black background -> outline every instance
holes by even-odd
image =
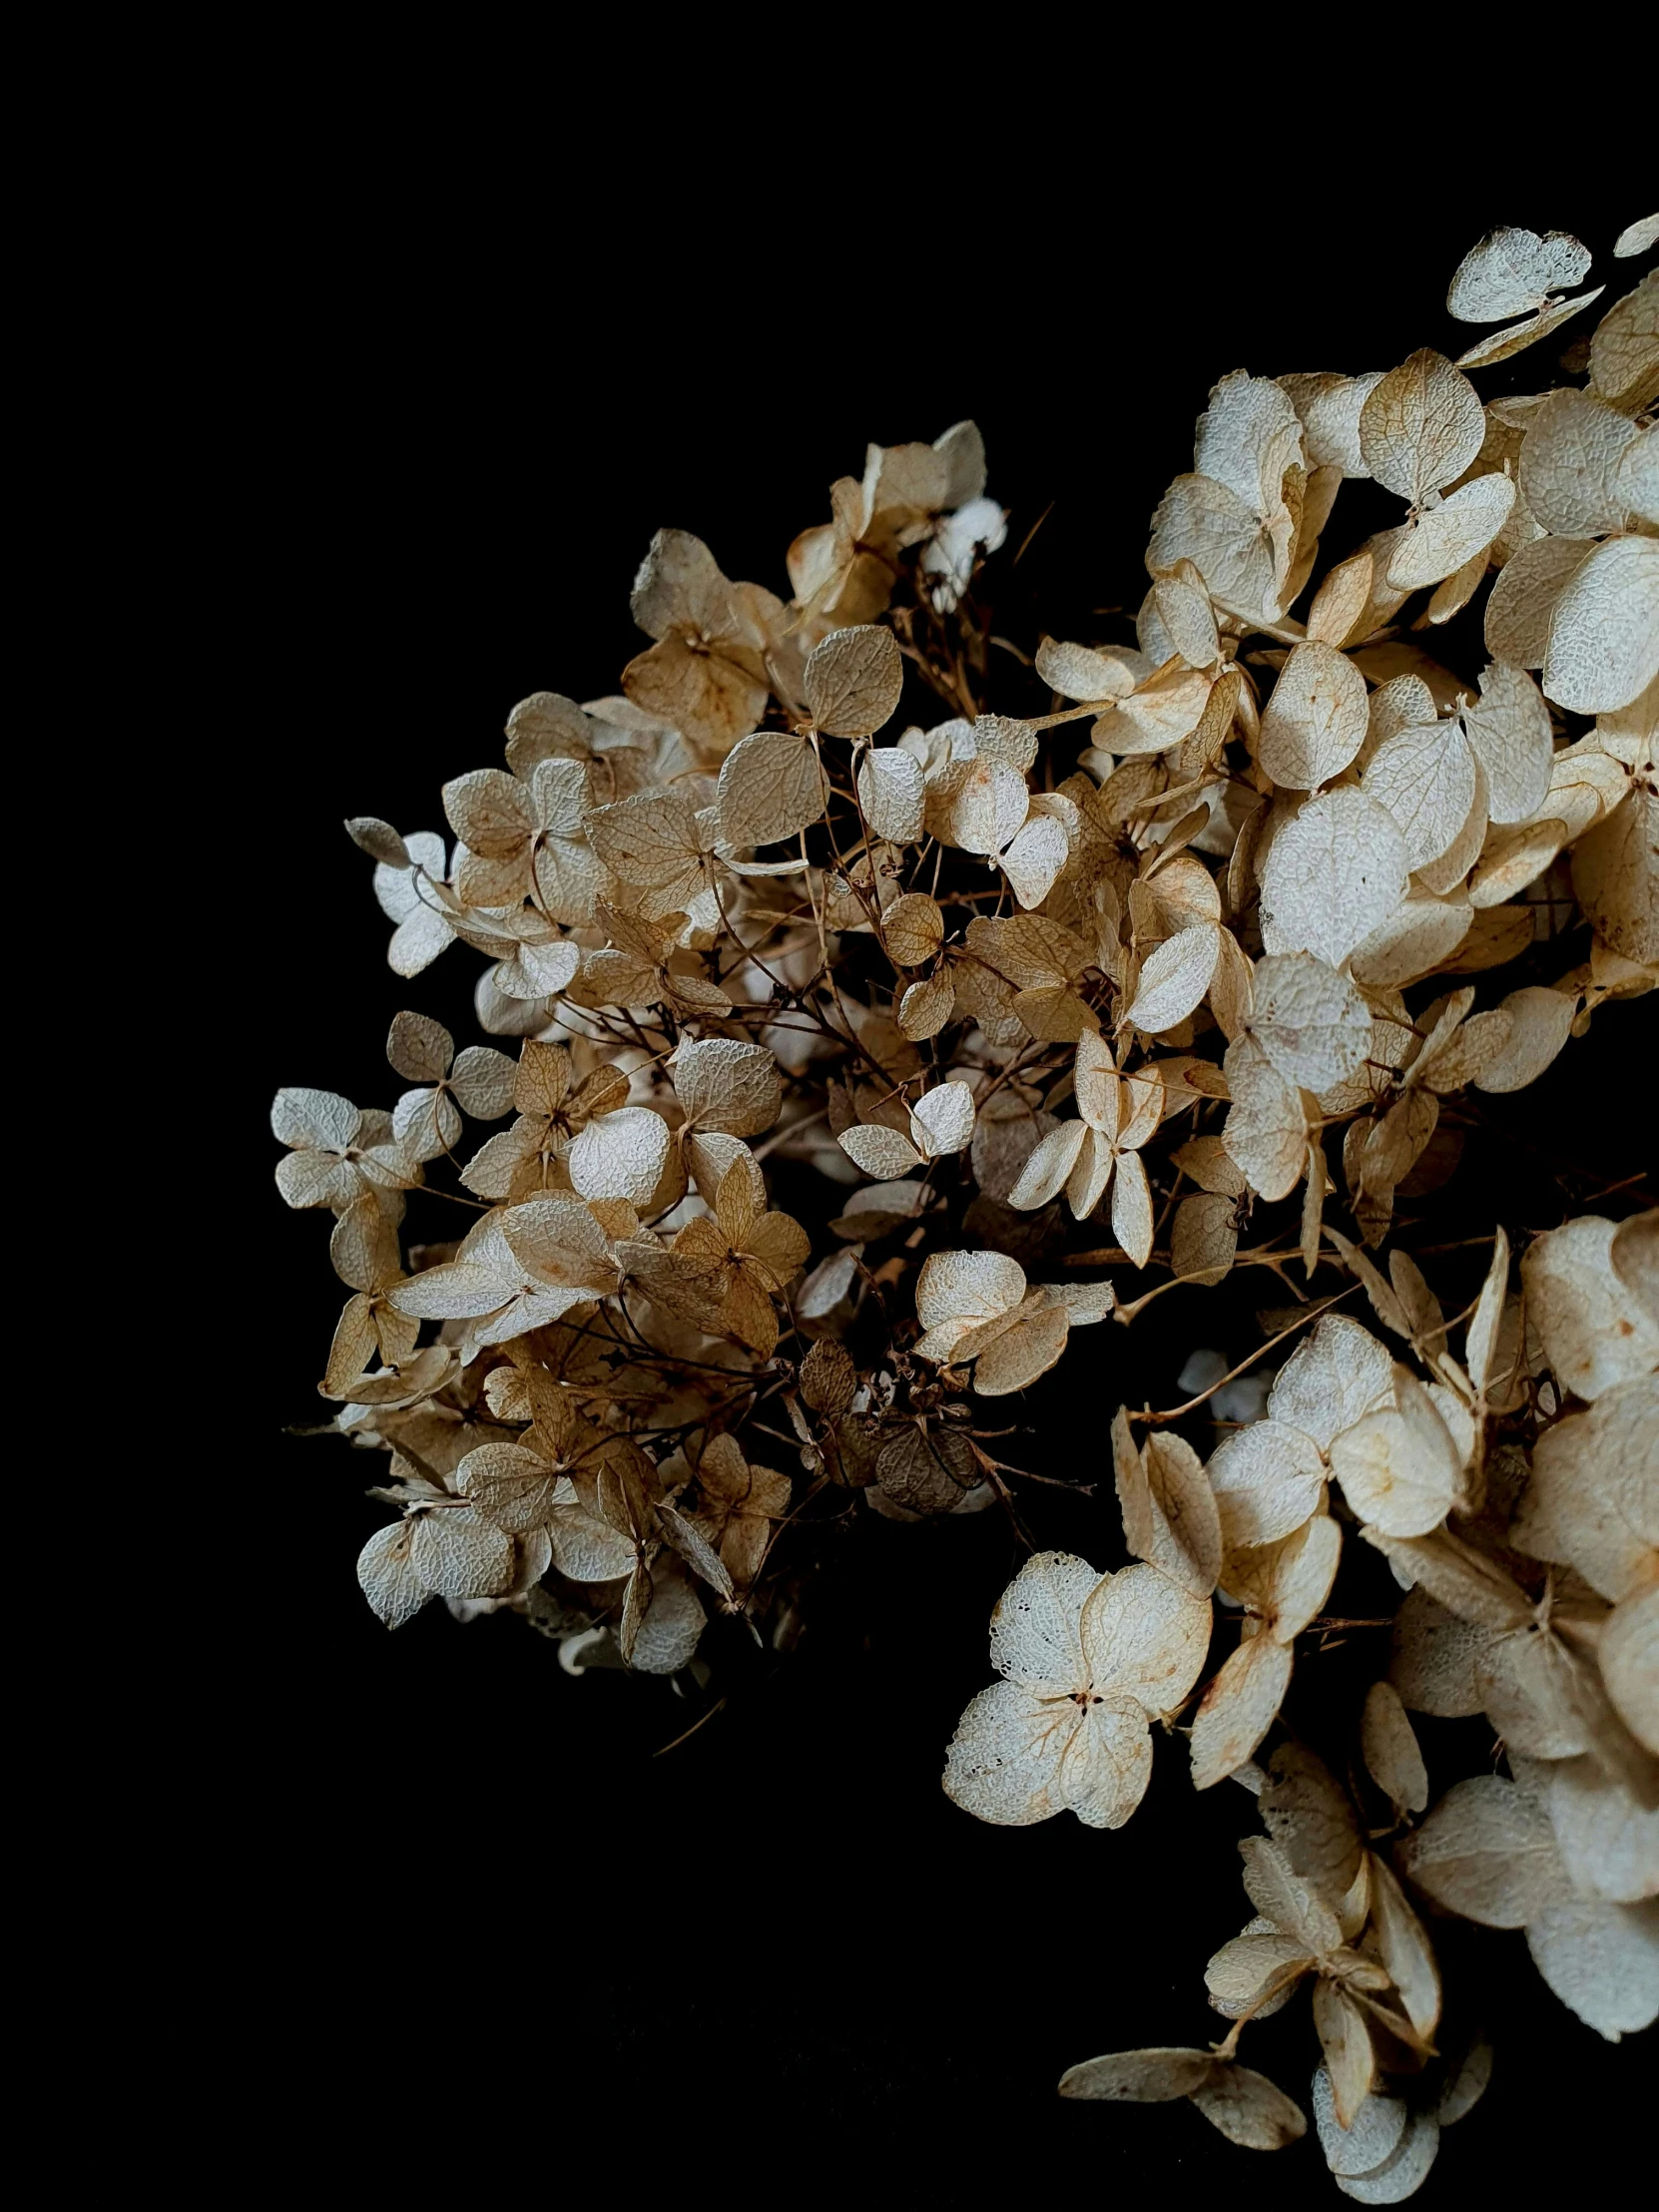
[[[769,2197],[894,2158],[962,2202],[1019,2159],[1038,2190],[1153,2184],[1337,2201],[1313,2139],[1270,2161],[1226,2144],[1188,2110],[1069,2106],[1053,2094],[1062,2067],[1102,2049],[1213,2038],[1202,1962],[1247,1918],[1234,1842],[1254,1825],[1242,1791],[1191,1793],[1181,1741],[1162,1743],[1147,1805],[1116,1837],[1060,1820],[999,1832],[954,1810],[937,1779],[959,1709],[987,1679],[984,1621],[1022,1553],[1001,1517],[864,1530],[853,1561],[828,1556],[824,1617],[788,1664],[744,1666],[733,1700],[686,1744],[655,1757],[702,1712],[663,1683],[561,1673],[554,1647],[508,1616],[458,1627],[436,1605],[394,1639],[369,1616],[351,1575],[354,1550],[384,1516],[343,1444],[280,1433],[308,1419],[337,1301],[323,1214],[287,1215],[270,1181],[269,1094],[291,1081],[390,1104],[382,1037],[399,1005],[440,1012],[465,1039],[476,956],[458,947],[411,984],[390,975],[366,862],[338,828],[346,814],[440,828],[439,783],[499,760],[506,711],[532,689],[607,693],[641,643],[626,606],[634,568],[660,524],[704,535],[728,573],[787,593],[783,552],[873,440],[929,439],[964,414],[979,421],[1013,549],[1053,501],[998,623],[1015,636],[1104,634],[1089,611],[1139,602],[1147,521],[1219,373],[1389,366],[1419,343],[1461,349],[1442,297],[1458,256],[1494,220],[1575,230],[1612,276],[1607,247],[1637,208],[1574,193],[1465,185],[1427,210],[1235,222],[1153,194],[1124,231],[1102,185],[1001,197],[994,223],[926,203],[867,213],[847,179],[795,180],[807,214],[759,225],[752,179],[692,163],[639,198],[565,177],[529,203],[390,182],[336,222],[295,224],[256,336],[250,411],[225,453],[239,590],[230,643],[261,668],[228,710],[266,726],[262,803],[278,832],[259,872],[255,1040],[233,1130],[251,1171],[261,1314],[255,1410],[235,1423],[275,1594],[260,1618],[227,1605],[225,1637],[262,1686],[252,1771],[261,1854],[255,2003],[277,2021],[272,2159],[434,2162],[554,2189],[583,2172],[669,2189],[683,2175]],[[1448,2137],[1420,2203],[1564,2170],[1590,2106],[1608,2143],[1648,2053],[1603,2045],[1537,1984],[1518,1935],[1465,1941],[1501,2051],[1485,2106]],[[1653,1033],[1641,1006],[1609,1009],[1546,1085],[1501,1102],[1468,1156],[1459,1222],[1538,1228],[1646,1164],[1627,1085]],[[1255,1346],[1231,1292],[1164,1301],[1132,1335],[1103,1325],[1026,1403],[1011,1458],[1107,1482],[1092,1504],[1026,1491],[1035,1535],[1119,1564],[1104,1433],[1120,1396],[1166,1403],[1193,1341]],[[1245,2041],[1304,2102],[1315,2051],[1303,2008]]]

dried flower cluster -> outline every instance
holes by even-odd
[[[1125,1542],[1141,1563],[1107,1576],[1062,1553],[1037,1554],[1005,1594],[992,1621],[992,1659],[1006,1678],[972,1703],[950,1748],[946,1790],[983,1819],[1028,1823],[1068,1808],[1093,1826],[1118,1827],[1138,1804],[1151,1766],[1145,1731],[1184,1709],[1211,1647],[1213,1600],[1232,1609],[1239,1639],[1203,1691],[1188,1732],[1195,1787],[1232,1777],[1256,1795],[1265,1831],[1241,1844],[1253,1920],[1206,1966],[1210,2002],[1235,2025],[1216,2049],[1118,2052],[1071,2068],[1060,2085],[1068,2097],[1192,2100],[1233,2140],[1272,2148],[1304,2133],[1303,2110],[1235,2056],[1241,2029],[1309,1987],[1322,2060],[1311,2091],[1320,2138],[1339,2187],[1369,2203],[1399,2202],[1428,2172],[1440,2130],[1474,2101],[1491,2059],[1483,2042],[1444,2044],[1435,1946],[1415,1907],[1524,1935],[1540,1973],[1562,2001],[1609,2040],[1651,2024],[1659,2010],[1659,1212],[1621,1223],[1584,1215],[1531,1241],[1512,1291],[1509,1248],[1501,1230],[1473,1311],[1449,1321],[1412,1259],[1395,1249],[1386,1272],[1339,1238],[1389,1343],[1349,1317],[1328,1312],[1275,1377],[1262,1417],[1234,1428],[1205,1465],[1181,1438],[1154,1430],[1139,1447],[1122,1413],[1113,1439]],[[1346,1530],[1383,1554],[1401,1591],[1387,1665],[1338,1731],[1348,1782],[1291,1734],[1257,1764],[1292,1680],[1294,1642],[1323,1612],[1342,1561]],[[1507,1759],[1509,1779],[1481,1770],[1434,1793],[1410,1713],[1449,1719],[1483,1714]]]
[[[461,941],[484,955],[475,1046],[414,1011],[391,1025],[392,1109],[289,1088],[273,1111],[286,1203],[327,1210],[345,1301],[321,1382],[337,1430],[387,1460],[376,1495],[397,1509],[358,1560],[367,1602],[393,1628],[439,1597],[459,1616],[511,1607],[557,1638],[565,1665],[701,1672],[727,1629],[787,1648],[812,1600],[791,1545],[826,1515],[929,1516],[1013,1504],[1023,1471],[996,1455],[1008,1408],[1089,1328],[1267,1266],[1293,1304],[1243,1375],[1201,1362],[1186,1405],[1120,1410],[1110,1443],[1129,1566],[1110,1574],[1054,1550],[1032,1555],[993,1616],[995,1684],[973,1700],[949,1749],[945,1789],[982,1820],[1121,1826],[1148,1789],[1155,1735],[1180,1728],[1200,1790],[1232,1777],[1256,1794],[1265,1832],[1242,1845],[1252,1920],[1206,1969],[1224,2042],[1095,2058],[1065,2075],[1068,2096],[1190,2100],[1235,2141],[1270,2148],[1305,2131],[1302,2107],[1235,2057],[1242,2029],[1308,1987],[1322,2055],[1312,2106],[1337,2186],[1370,2204],[1407,2196],[1484,2080],[1485,2052],[1442,2045],[1435,1916],[1521,1930],[1549,1986],[1606,2036],[1643,2027],[1659,2007],[1659,1214],[1575,1218],[1512,1255],[1500,1229],[1473,1308],[1450,1319],[1392,1231],[1397,1194],[1431,1191],[1455,1170],[1467,1097],[1531,1084],[1607,1002],[1659,981],[1654,731],[1659,705],[1659,272],[1606,302],[1575,240],[1500,230],[1452,277],[1450,314],[1499,328],[1453,359],[1421,349],[1387,372],[1224,376],[1153,522],[1134,640],[1003,640],[988,612],[1006,527],[974,425],[869,455],[786,556],[792,598],[727,578],[698,538],[661,531],[635,579],[632,610],[648,642],[611,698],[530,697],[508,718],[505,759],[443,787],[448,835],[353,820],[404,977]],[[1398,1589],[1391,1656],[1318,1757],[1280,1714],[1339,1578],[1382,1554]],[[1473,379],[1595,303],[1601,319],[1538,391],[1483,401]],[[1484,1716],[1505,1760],[1432,1783],[1409,1714]],[[472,1211],[458,1242],[404,1242],[414,1193]],[[1387,522],[1355,546],[1338,494],[1359,479],[1391,501]],[[1331,1307],[1365,1291],[1382,1334]],[[1659,217],[1620,239],[1621,259],[1654,246]]]

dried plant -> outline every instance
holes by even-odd
[[[1035,1549],[992,1616],[993,1683],[970,1703],[947,1753],[944,1789],[980,1820],[1122,1826],[1148,1790],[1155,1734],[1185,1739],[1195,1788],[1242,1783],[1264,1827],[1241,1845],[1251,1919],[1205,1969],[1223,2040],[1088,2059],[1063,2077],[1068,2097],[1190,2101],[1234,2141],[1270,2149],[1305,2132],[1303,2107],[1236,2057],[1243,2030],[1307,1989],[1320,2053],[1312,2110],[1337,2187],[1373,2205],[1408,2196],[1486,2078],[1485,2043],[1443,2031],[1435,1936],[1448,1917],[1520,1931],[1549,1988],[1606,2037],[1646,2027],[1659,2001],[1659,1213],[1583,1214],[1511,1251],[1500,1228],[1473,1304],[1452,1317],[1392,1231],[1397,1193],[1431,1193],[1453,1173],[1471,1098],[1531,1084],[1609,1000],[1636,999],[1659,980],[1655,734],[1659,695],[1659,276],[1582,291],[1590,257],[1573,239],[1498,230],[1452,277],[1450,314],[1499,328],[1453,359],[1420,349],[1385,374],[1225,375],[1155,516],[1134,639],[1001,638],[990,616],[1006,529],[974,425],[869,455],[786,556],[792,599],[726,577],[697,537],[661,531],[635,579],[632,611],[649,642],[605,699],[535,694],[509,717],[505,758],[443,787],[448,835],[352,821],[408,978],[460,941],[484,955],[475,1046],[414,1011],[392,1023],[390,1112],[301,1088],[276,1098],[282,1198],[333,1215],[330,1257],[349,1294],[324,1365],[331,1428],[385,1461],[374,1495],[397,1509],[357,1563],[366,1600],[394,1628],[438,1597],[459,1617],[508,1608],[558,1637],[565,1664],[718,1678],[722,1636],[790,1647],[813,1596],[798,1540],[829,1518],[1006,1511],[1037,1476],[999,1456],[1009,1408],[1086,1328],[1126,1328],[1171,1290],[1192,1304],[1239,1269],[1269,1268],[1286,1303],[1240,1365],[1197,1351],[1182,1405],[1118,1409],[1110,1442],[1128,1566]],[[1381,1554],[1393,1594],[1358,1695],[1309,1679]],[[1545,389],[1483,402],[1472,379],[1596,303],[1599,319]],[[459,1241],[403,1244],[405,1207],[440,1197],[473,1215]],[[1487,1721],[1455,1774],[1411,1715]],[[1358,547],[1336,518],[1354,479],[1393,505]],[[1656,217],[1621,238],[1619,259],[1654,247]],[[772,1203],[769,1162],[809,1220]],[[892,727],[929,695],[939,720]]]

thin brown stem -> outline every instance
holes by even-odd
[[[1129,1415],[1130,1420],[1150,1424],[1163,1424],[1182,1417],[1207,1401],[1217,1391],[1253,1367],[1279,1344],[1302,1329],[1336,1304],[1352,1295],[1361,1285],[1356,1284],[1311,1308],[1286,1329],[1280,1332],[1205,1390],[1186,1402],[1173,1408],[1156,1411],[1150,1409]]]

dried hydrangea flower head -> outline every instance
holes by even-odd
[[[354,818],[401,977],[468,946],[484,1043],[400,1011],[385,1048],[401,1089],[388,1111],[303,1087],[276,1095],[282,1200],[331,1215],[330,1259],[349,1295],[322,1365],[330,1427],[378,1458],[389,1519],[358,1561],[367,1602],[393,1628],[439,1597],[457,1617],[506,1609],[557,1635],[570,1673],[601,1662],[708,1686],[755,1642],[786,1650],[812,1612],[824,1532],[992,1510],[1030,1553],[992,1617],[993,1667],[947,1750],[945,1789],[983,1821],[1120,1827],[1147,1794],[1160,1738],[1173,1793],[1239,1781],[1262,1816],[1243,1848],[1252,1919],[1205,1972],[1223,2040],[1093,2058],[1064,2077],[1068,2097],[1191,2102],[1236,2142],[1273,2149],[1305,2132],[1303,2109],[1235,2054],[1253,2021],[1307,1999],[1315,2127],[1338,2190],[1370,2204],[1407,2197],[1484,2081],[1485,2055],[1442,2049],[1434,1914],[1522,1932],[1547,1987],[1603,2036],[1639,2031],[1659,2005],[1659,1218],[1633,1192],[1492,1238],[1482,1284],[1448,1315],[1429,1222],[1479,1101],[1534,1084],[1607,1007],[1659,982],[1659,283],[1653,217],[1626,228],[1604,282],[1564,234],[1493,229],[1450,276],[1443,340],[1363,372],[1224,373],[1150,522],[1140,608],[1095,637],[993,631],[1006,526],[974,424],[865,454],[763,584],[731,580],[697,536],[659,531],[632,586],[643,645],[605,698],[535,692],[508,716],[503,757],[442,787],[445,835]],[[1031,1386],[1057,1368],[1126,1400],[1115,1333],[1173,1292],[1200,1348],[1214,1288],[1264,1266],[1291,1300],[1245,1361],[1203,1355],[1184,1404],[1123,1403],[1111,1425],[1113,1570],[1035,1544],[1025,1519],[1046,1480],[1093,1498],[1107,1459],[1043,1476],[1010,1444]],[[1448,1768],[1412,1715],[1483,1718],[1504,1759]],[[1321,1662],[1331,1631],[1354,1627],[1377,1659],[1351,1710]],[[1352,1622],[1346,1597],[1382,1558],[1399,1596],[1383,1621]],[[1534,391],[1483,396],[1479,376],[1531,347]],[[1345,1758],[1327,1770],[1291,1723],[1305,1708]],[[1351,483],[1371,484],[1377,528],[1352,525]],[[1072,1331],[1093,1325],[1104,1356],[1071,1365]]]

